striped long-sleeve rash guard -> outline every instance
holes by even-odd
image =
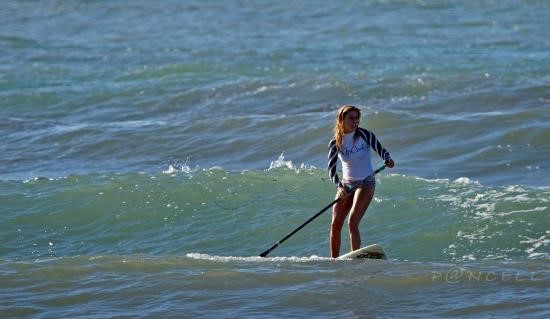
[[[355,132],[343,135],[342,148],[340,151],[337,150],[335,137],[329,142],[328,169],[329,177],[336,187],[341,185],[336,169],[338,157],[342,164],[343,180],[348,181],[357,181],[362,180],[371,175],[373,172],[370,153],[371,148],[384,160],[390,159],[390,153],[383,147],[374,134],[370,131],[359,127]],[[360,138],[354,138],[357,133]]]

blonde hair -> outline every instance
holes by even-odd
[[[345,115],[351,111],[356,111],[361,118],[361,113],[360,109],[355,106],[351,105],[344,105],[339,108],[337,113],[335,126],[334,127],[334,134],[337,150],[341,152],[342,146],[342,142],[344,134],[344,121]],[[355,139],[358,136],[354,136]]]

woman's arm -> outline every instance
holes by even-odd
[[[385,149],[376,137],[374,133],[368,130],[361,128],[359,128],[360,132],[362,136],[365,140],[371,147],[372,149],[376,151],[379,156],[383,159],[387,167],[391,168],[394,166],[394,162],[391,158],[391,156],[389,152]]]
[[[328,146],[329,150],[328,157],[328,173],[331,180],[334,183],[335,187],[340,187],[341,185],[339,178],[337,174],[336,169],[337,164],[338,154],[336,146],[336,140],[332,139],[329,144]]]

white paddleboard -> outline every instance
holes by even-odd
[[[381,246],[377,244],[373,244],[359,249],[338,257],[337,259],[388,259],[384,251]]]

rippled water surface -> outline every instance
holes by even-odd
[[[0,294],[1,317],[59,318],[64,317],[226,317],[231,318],[310,317],[490,317],[547,318],[550,314],[549,246],[550,58],[546,31],[550,5],[544,1],[346,1],[331,3],[304,0],[289,3],[266,1],[143,1],[121,2],[79,1],[3,2],[0,17]],[[332,201],[334,191],[325,173],[327,147],[337,107],[345,102],[357,105],[364,111],[361,125],[374,131],[398,165],[379,174],[375,199],[361,225],[364,243],[380,243],[390,257],[389,261],[335,261],[328,259],[328,211],[264,258],[255,257]]]

